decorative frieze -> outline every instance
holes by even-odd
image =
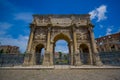
[[[34,15],[34,18],[33,23],[36,22],[37,24],[35,25],[40,26],[47,26],[48,24],[52,24],[52,26],[59,26],[63,27],[70,26],[73,24],[76,24],[76,26],[84,26],[88,25],[88,23],[90,19],[89,16],[91,15],[61,15],[63,16],[57,15]]]

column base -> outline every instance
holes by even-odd
[[[24,66],[29,66],[29,63],[27,62],[25,62],[21,65]]]
[[[50,61],[50,66],[54,65],[53,64],[53,60],[51,63]]]
[[[45,53],[43,63],[42,65],[45,66],[50,66],[51,65],[50,58],[50,53]]]
[[[29,65],[36,65],[36,63],[32,62],[31,61]]]
[[[41,65],[46,66],[50,66],[50,62],[43,62],[43,64]]]
[[[95,64],[95,65],[100,66],[104,65],[103,64],[100,59],[100,56],[98,54],[98,52],[95,58],[96,58],[95,61],[96,59]]]
[[[30,62],[32,54],[28,53],[26,53],[24,57],[24,61],[23,66],[29,66],[30,64]]]
[[[99,66],[103,66],[103,63],[100,61],[96,61],[95,65]]]
[[[76,53],[75,56],[75,64],[73,65],[77,66],[81,66],[82,64],[79,53]]]
[[[81,62],[77,62],[76,61],[75,66],[81,66],[83,64]]]

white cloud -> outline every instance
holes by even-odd
[[[90,16],[91,14],[90,18],[92,19],[96,19],[97,17],[97,22],[102,21],[100,20],[104,20],[108,17],[104,14],[107,12],[107,6],[105,5],[101,5],[101,6],[89,12]]]
[[[112,31],[112,29],[111,28],[107,28],[106,33],[106,35],[110,35]]]
[[[100,6],[98,9],[97,7],[98,15],[97,13],[98,18],[98,22],[101,20],[103,20],[107,18],[105,15],[106,11],[107,12],[106,8],[108,8],[104,5]]]
[[[14,18],[15,16],[14,20],[21,20],[25,22],[30,23],[32,20],[32,14],[34,13],[28,12],[24,12],[22,13],[18,13],[14,14]]]
[[[9,28],[13,25],[12,24],[5,22],[0,22],[0,29],[4,30]]]
[[[20,51],[23,52],[26,50],[27,43],[28,39],[28,36],[19,35],[19,37],[17,39],[13,38],[10,36],[4,37],[0,37],[0,41],[2,45],[8,45],[19,46],[20,47]]]
[[[56,45],[55,52],[59,52],[68,53],[69,52],[68,47],[64,46],[59,46],[61,45],[57,46]]]
[[[69,48],[68,50],[67,42],[64,40],[60,40],[56,42],[55,51],[56,52],[70,53],[69,52]]]
[[[92,19],[96,18],[97,14],[97,12],[98,11],[94,10],[88,13],[92,16],[89,17]]]
[[[7,31],[9,28],[13,26],[14,25],[6,22],[0,22],[0,35],[4,35]]]

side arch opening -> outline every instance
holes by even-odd
[[[43,62],[44,55],[45,51],[44,46],[43,44],[38,44],[36,47],[35,51],[36,57],[36,63],[37,65],[41,65]]]
[[[87,45],[85,44],[81,44],[79,48],[80,52],[80,56],[81,60],[84,65],[89,64],[90,64],[90,58],[89,49]]]

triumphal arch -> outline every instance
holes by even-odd
[[[56,41],[62,39],[68,42],[69,52],[69,57],[70,61],[69,65],[73,65],[78,66],[86,64],[89,65],[102,65],[102,64],[99,57],[98,52],[96,48],[96,43],[95,43],[93,30],[94,26],[92,24],[90,20],[90,15],[88,14],[78,15],[80,14],[77,14],[73,15],[33,15],[33,20],[31,24],[30,25],[30,34],[27,48],[24,61],[24,65],[39,65],[39,61],[40,57],[39,57],[38,53],[40,53],[42,48],[46,49],[45,50],[42,64],[40,65],[49,66],[54,65],[54,60],[53,62],[54,56],[54,50]]]

